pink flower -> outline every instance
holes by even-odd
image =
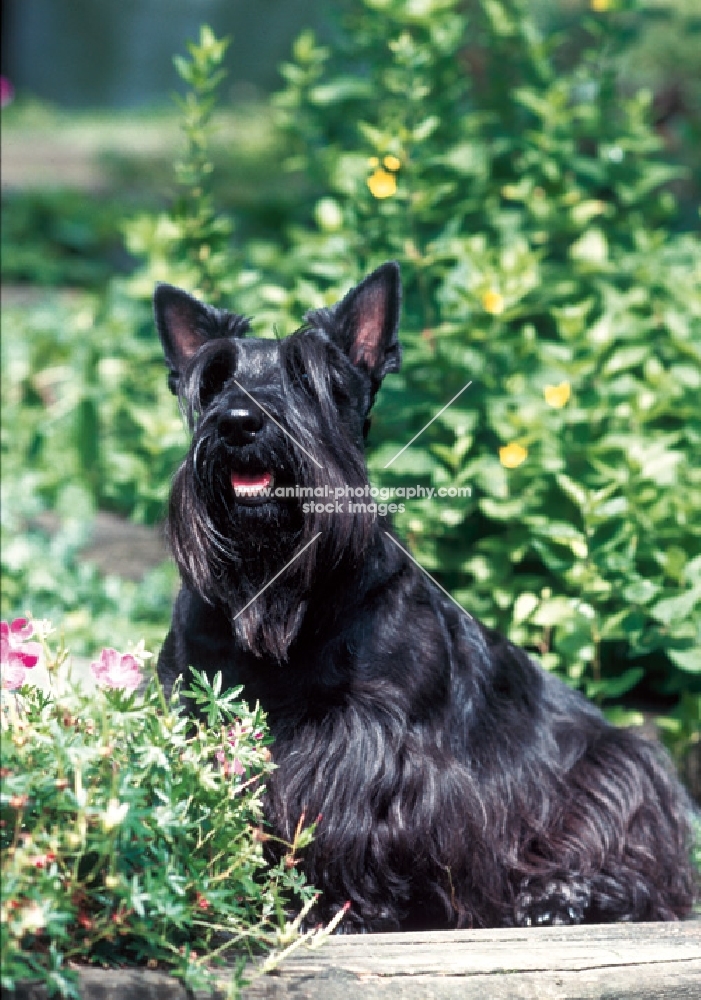
[[[245,774],[245,767],[237,756],[230,762],[224,749],[220,748],[214,754],[215,758],[222,766],[221,770],[224,777],[227,778],[232,775],[241,776]]]
[[[9,623],[5,621],[0,622],[0,665],[2,669],[2,687],[12,690],[21,687],[25,680],[26,671],[36,666],[42,655],[41,643],[29,641],[34,633],[34,625],[25,618],[18,618]]]
[[[100,660],[91,662],[91,670],[98,684],[103,687],[123,689],[132,692],[142,683],[143,677],[138,660],[132,654],[122,654],[111,648],[104,648],[100,655]]]
[[[14,97],[14,88],[11,82],[5,76],[0,76],[0,107],[4,108],[6,106],[11,103]]]

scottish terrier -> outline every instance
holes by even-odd
[[[225,687],[243,685],[245,697],[267,711],[277,767],[267,790],[267,818],[277,836],[290,841],[301,817],[322,817],[303,861],[308,880],[323,892],[317,915],[325,919],[350,900],[347,927],[366,931],[674,919],[689,913],[697,889],[690,860],[689,805],[661,749],[633,732],[612,727],[586,699],[540,668],[528,654],[460,610],[413,561],[372,503],[350,502],[368,483],[363,451],[372,403],[384,377],[400,368],[398,333],[401,291],[398,265],[387,262],[332,307],[307,313],[303,328],[283,340],[248,339],[246,318],[208,306],[168,284],[155,291],[155,314],[171,381],[193,431],[191,448],[173,480],[168,533],[183,582],[157,669],[166,691],[193,666],[211,676],[221,670]]]

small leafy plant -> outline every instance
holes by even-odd
[[[48,623],[2,622],[2,779],[0,835],[3,870],[2,924],[2,989],[13,989],[20,980],[42,980],[53,994],[77,997],[77,965],[87,963],[111,966],[134,964],[171,971],[195,988],[210,985],[215,966],[227,960],[233,984],[241,983],[249,958],[302,942],[297,930],[315,895],[297,868],[297,853],[310,839],[314,827],[300,828],[292,845],[281,845],[279,863],[270,867],[264,856],[261,802],[264,781],[272,769],[264,714],[239,701],[239,689],[222,692],[219,674],[211,685],[203,675],[195,675],[192,689],[166,703],[155,676],[149,676],[143,644],[124,654],[105,648],[91,667],[94,691],[67,676],[68,651],[48,645]],[[186,700],[194,701],[200,721],[193,724],[181,707]],[[48,680],[45,690],[30,683],[43,669]],[[297,920],[287,921],[291,905],[301,911]]]
[[[212,304],[218,304],[231,281],[232,256],[231,239],[233,224],[231,218],[216,211],[211,187],[213,119],[217,90],[225,75],[222,64],[230,40],[217,38],[208,26],[202,25],[198,43],[188,43],[189,58],[177,55],[174,60],[176,70],[188,87],[186,95],[176,99],[180,109],[184,148],[174,164],[175,176],[179,186],[179,194],[169,211],[156,216],[144,214],[126,226],[127,247],[136,255],[147,258],[146,264],[130,282],[131,293],[150,302],[155,281],[168,281],[196,290]]]

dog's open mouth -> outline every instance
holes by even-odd
[[[244,501],[269,499],[271,490],[274,484],[274,477],[271,471],[245,474],[240,472],[231,472],[231,483],[236,499]]]

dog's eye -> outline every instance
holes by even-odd
[[[202,372],[199,389],[199,401],[202,409],[207,407],[223,389],[225,385],[234,373],[234,363],[233,358],[220,356],[210,360]]]
[[[350,398],[347,385],[341,374],[333,371],[331,379],[331,389],[334,402],[338,406],[347,404]]]

